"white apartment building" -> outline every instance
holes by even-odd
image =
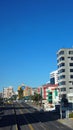
[[[58,84],[58,70],[51,72],[50,75],[50,83],[53,84]]]
[[[66,95],[66,96],[69,100],[69,96],[67,96],[71,94],[72,96],[73,92],[73,48],[64,48],[60,49],[57,53],[57,59],[58,73],[58,81],[60,92],[60,96],[61,98],[63,94]]]
[[[3,98],[9,98],[14,94],[13,87],[9,86],[11,87],[5,88],[3,88]]]

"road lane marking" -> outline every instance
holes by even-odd
[[[17,123],[16,125],[16,130],[18,130]]]
[[[28,125],[31,130],[35,130],[34,129],[31,124],[28,124]]]
[[[30,129],[30,130],[34,130],[33,126],[31,125],[27,119],[27,117],[26,119],[24,115],[22,115],[27,123]],[[20,110],[21,114],[24,114],[22,110]]]
[[[24,115],[22,115],[25,119],[25,120],[28,124],[28,126],[29,126],[31,130],[35,130],[34,129],[31,124],[29,124],[28,120],[27,120]],[[41,127],[45,130],[46,130],[45,126],[42,125],[44,125],[39,119],[39,123],[40,127]],[[30,111],[26,109],[25,108],[26,112],[30,112]],[[22,107],[24,105],[20,104],[18,104]],[[22,114],[24,113],[22,112],[24,111],[20,110]]]

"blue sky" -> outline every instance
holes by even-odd
[[[56,54],[59,48],[71,48],[73,45],[73,0],[1,0],[0,3],[0,91],[2,91],[3,87],[13,86],[15,91],[16,91],[18,86],[23,83],[26,85],[33,87],[37,87],[45,83],[49,80],[49,73],[57,69],[57,59]]]

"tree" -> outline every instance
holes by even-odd
[[[11,100],[16,100],[18,95],[14,94],[16,95],[12,95]]]
[[[38,103],[39,103],[40,100],[41,102],[42,96],[40,94],[34,93],[34,94],[31,98],[32,100]]]
[[[0,97],[0,105],[3,105],[3,99],[4,98]]]
[[[23,89],[21,87],[18,91],[18,95],[19,99],[22,99],[23,97]]]

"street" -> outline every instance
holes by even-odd
[[[25,103],[16,103],[12,104],[8,105],[10,104],[8,104],[4,106],[4,114],[2,118],[0,120],[0,130],[72,130],[72,129],[58,122],[57,120],[59,117],[60,116],[55,114],[57,113],[51,112],[41,112],[40,110],[40,112],[36,109],[32,107]]]

